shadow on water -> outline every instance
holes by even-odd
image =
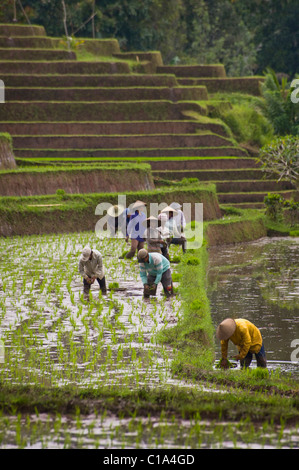
[[[263,337],[266,351],[269,369],[279,369],[283,372],[299,373],[299,356],[298,352],[299,336],[299,238],[265,238],[254,242],[228,246],[211,248],[209,252],[209,270],[208,274],[209,286],[208,293],[213,320],[215,327],[226,317],[239,318],[246,318],[259,328]],[[220,358],[220,345],[216,339],[216,357]],[[230,343],[229,353],[235,354],[235,347]]]

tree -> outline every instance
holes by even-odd
[[[101,27],[101,35],[104,37],[110,36],[117,38],[122,48],[126,50],[160,50],[165,61],[168,61],[182,49],[185,39],[185,33],[181,21],[181,15],[183,7],[183,0],[143,0],[141,3],[140,0],[103,0],[98,4],[102,14]]]
[[[228,0],[204,0],[184,0],[185,10],[185,14],[184,19],[186,23],[187,39],[187,43],[184,50],[185,62],[190,61],[190,57],[196,63],[221,63],[225,66],[227,74],[231,76],[250,75],[254,73],[256,60],[255,57],[256,53],[253,41],[253,36],[237,13],[234,5]]]
[[[274,140],[268,145],[262,147],[259,154],[258,161],[261,165],[262,170],[267,174],[272,176],[276,176],[278,181],[283,180],[287,180],[295,186],[298,191],[299,189],[299,138],[292,136],[286,136],[282,138],[279,137]]]
[[[291,99],[294,88],[290,87],[286,77],[281,77],[281,83],[273,70],[268,67],[265,81],[261,86],[261,90],[264,100],[264,104],[260,106],[262,111],[271,123],[273,126],[275,134],[281,136],[289,134],[294,135],[299,135],[299,104],[295,102]]]
[[[13,0],[1,0],[0,15],[0,23],[9,23],[13,21],[14,15],[14,4]]]
[[[299,72],[299,39],[298,30],[299,4],[298,0],[231,0],[234,4],[237,12],[244,22],[247,27],[254,35],[254,43],[257,49],[257,73],[262,73],[268,66],[279,72],[287,73],[292,78],[295,74]]]

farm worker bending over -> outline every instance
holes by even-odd
[[[265,351],[261,334],[259,329],[249,321],[245,319],[235,319],[227,318],[221,322],[217,328],[216,333],[217,338],[221,341],[221,350],[222,356],[221,363],[221,367],[226,368],[228,367],[227,353],[228,349],[228,341],[230,340],[239,348],[239,354],[233,357],[236,360],[240,360],[241,367],[249,367],[254,353],[257,361],[257,366],[260,367],[266,368],[267,364]]]
[[[172,279],[169,261],[161,254],[157,253],[149,253],[146,249],[142,249],[138,251],[138,261],[140,264],[140,276],[144,286],[144,296],[147,297],[151,294],[155,296],[156,292],[157,286],[161,280],[163,287],[164,291],[167,297],[171,296],[173,294],[173,290]]]
[[[92,250],[88,245],[83,250],[79,260],[79,273],[83,276],[84,292],[84,297],[85,299],[89,298],[89,294],[91,286],[96,279],[98,281],[101,291],[104,295],[106,292],[106,284],[103,265],[102,256],[100,252],[96,250]]]
[[[148,252],[155,252],[163,254],[162,249],[163,247],[167,246],[167,242],[163,238],[161,232],[158,227],[159,220],[151,215],[150,217],[146,219],[143,223],[147,227],[143,235],[145,240],[147,244],[147,248]]]

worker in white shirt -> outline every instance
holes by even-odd
[[[168,244],[170,240],[170,233],[166,225],[168,218],[166,213],[161,212],[158,216],[158,225],[157,229],[161,234],[164,243],[161,246],[161,254],[169,260],[169,253]]]
[[[186,239],[184,235],[179,231],[174,217],[178,214],[178,212],[170,206],[165,207],[161,212],[167,214],[168,218],[167,222],[166,222],[165,226],[169,231],[170,233],[169,244],[181,245],[184,253],[186,252]]]
[[[79,272],[83,278],[83,288],[84,298],[86,301],[89,297],[90,288],[92,284],[97,280],[101,290],[102,294],[106,294],[106,282],[104,272],[102,256],[98,250],[92,249],[87,245],[83,250],[80,257],[79,262]]]
[[[181,234],[184,232],[186,225],[186,221],[185,216],[182,210],[181,211],[182,205],[176,202],[174,202],[170,204],[170,208],[171,207],[176,210],[177,214],[174,214],[173,217],[176,223],[179,233]]]

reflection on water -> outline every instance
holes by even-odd
[[[266,238],[253,242],[209,249],[209,289],[208,293],[212,315],[215,326],[226,317],[245,318],[254,323],[261,331],[264,342],[270,369],[277,366],[283,370],[294,372],[298,371],[298,365],[299,355],[295,350],[299,343],[299,238]],[[220,345],[216,339],[217,351],[217,356],[220,356]],[[231,344],[231,352],[235,353],[235,347]],[[298,344],[294,347],[295,339],[298,339]]]

